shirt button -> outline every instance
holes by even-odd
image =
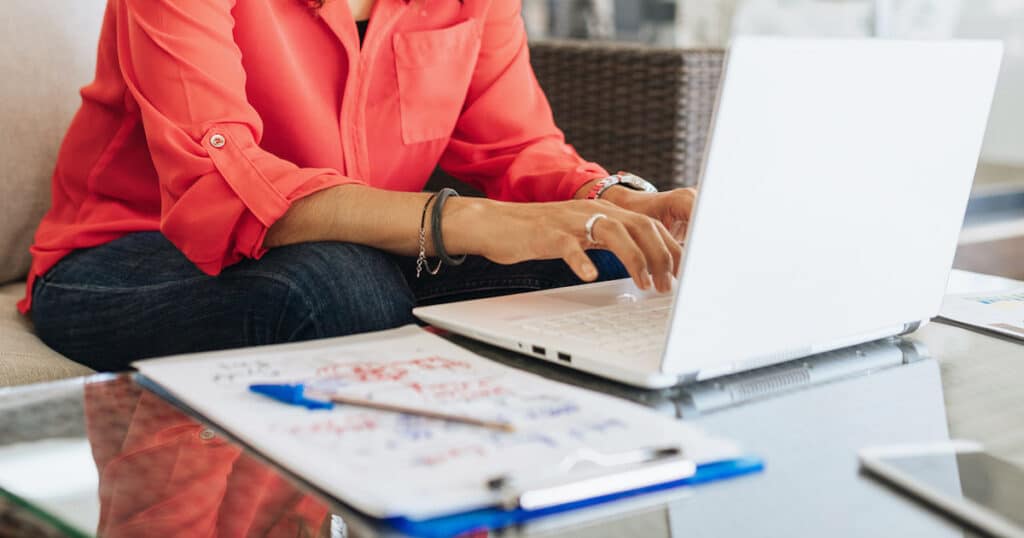
[[[225,146],[227,141],[225,137],[220,134],[213,134],[209,140],[210,145],[215,148],[221,148]]]
[[[208,441],[214,439],[216,435],[212,430],[208,429],[203,429],[199,434],[199,438],[204,441]]]

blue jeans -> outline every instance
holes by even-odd
[[[561,260],[529,262],[505,266],[472,256],[461,267],[444,267],[439,275],[415,278],[415,258],[392,255],[370,247],[344,243],[307,243],[271,249],[261,260],[245,260],[212,277],[201,272],[158,232],[134,233],[110,243],[70,254],[36,282],[33,292],[32,316],[38,335],[48,345],[73,360],[100,371],[125,370],[131,361],[149,357],[316,339],[392,328],[415,322],[411,312],[414,306],[565,286],[581,283]],[[594,251],[590,253],[603,280],[628,276],[618,260],[607,251]]]

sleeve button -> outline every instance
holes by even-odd
[[[220,134],[213,134],[209,140],[210,145],[215,148],[221,148],[225,146],[227,141],[225,137]]]

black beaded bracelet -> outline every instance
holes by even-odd
[[[454,266],[462,265],[468,256],[462,255],[453,259],[447,252],[444,246],[441,222],[443,207],[447,199],[452,195],[459,196],[458,192],[451,188],[443,188],[437,194],[436,200],[432,208],[431,221],[431,231],[436,255],[445,265]]]

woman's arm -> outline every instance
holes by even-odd
[[[266,231],[298,200],[324,189],[358,181],[331,169],[302,168],[261,148],[263,122],[246,97],[246,77],[239,49],[233,38],[235,0],[123,0],[109,4],[117,29],[117,46],[121,72],[128,89],[127,103],[138,107],[161,190],[161,232],[201,270],[211,275],[244,258],[258,258],[263,254]]]
[[[389,191],[361,185],[328,189],[300,200],[268,231],[264,245],[268,248],[313,241],[336,241],[363,244],[401,255],[414,256],[418,253],[418,238],[420,219],[429,194]],[[459,241],[461,234],[449,229],[464,205],[463,200],[455,198],[448,201],[445,206],[444,235],[446,248],[454,254],[467,251]],[[435,253],[429,232],[427,238],[427,252],[431,255]]]
[[[579,200],[545,203],[502,202],[478,198],[452,198],[445,204],[442,221],[442,231],[446,248],[453,255],[470,254],[483,256],[493,261],[506,264],[537,259],[563,259],[583,281],[593,281],[598,275],[585,250],[597,246],[589,244],[585,231],[586,222],[597,212],[608,216],[594,224],[594,236],[600,246],[616,254],[641,289],[654,288],[664,292],[671,288],[672,276],[678,271],[681,249],[662,223],[645,215],[624,209],[608,200]],[[403,255],[415,255],[418,251],[419,222],[428,194],[386,191],[362,185],[346,185],[325,190],[297,202],[268,232],[265,244],[267,248],[310,241],[338,241],[362,244]],[[427,233],[427,252],[433,254],[432,237]]]
[[[365,244],[400,255],[414,256],[418,254],[418,237],[420,218],[430,193],[413,193],[388,191],[360,185],[345,189],[333,188],[300,200],[268,231],[264,246],[270,248],[297,243],[317,241],[338,241]],[[446,205],[443,233],[445,238],[446,247],[454,253],[467,253],[478,254],[467,239],[463,225],[495,212],[498,204],[474,203],[480,201],[452,198]],[[620,189],[610,189],[603,198],[615,203],[628,194]],[[574,195],[574,199],[584,200],[594,182],[588,182]],[[435,254],[432,238],[427,234],[427,251],[429,255]]]

